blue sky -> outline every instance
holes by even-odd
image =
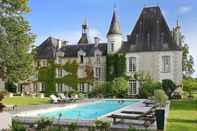
[[[51,36],[66,40],[76,44],[80,36],[81,32],[81,25],[86,17],[88,20],[90,31],[90,37],[99,36],[104,42],[106,39],[106,34],[108,30],[112,15],[113,7],[116,3],[118,18],[119,16],[122,31],[125,36],[131,32],[138,18],[143,7],[146,6],[159,5],[163,13],[170,28],[172,28],[176,23],[177,18],[178,18],[182,27],[182,31],[186,38],[186,42],[189,44],[191,54],[194,56],[194,60],[196,64],[195,68],[197,71],[197,0],[30,0],[29,5],[32,10],[33,11],[26,16],[32,26],[32,30],[37,36],[35,44],[38,45],[48,37]],[[193,76],[197,76],[196,72]]]

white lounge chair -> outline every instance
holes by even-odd
[[[52,103],[60,103],[61,101],[62,100],[54,95],[50,95],[50,99]]]

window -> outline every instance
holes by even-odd
[[[84,56],[82,55],[80,55],[80,63],[83,64],[84,62]]]
[[[96,63],[99,64],[100,64],[100,56],[98,55],[96,55]]]
[[[47,66],[47,60],[43,60],[43,66]]]
[[[114,45],[115,44],[111,43],[111,50],[113,53],[114,49]]]
[[[136,57],[130,57],[129,60],[129,72],[135,72],[136,70]]]
[[[60,68],[58,68],[57,71],[57,76],[58,78],[62,78],[63,76],[63,70]]]
[[[137,93],[137,81],[135,80],[129,80],[129,94],[134,95],[138,94]]]
[[[96,67],[95,71],[96,73],[95,77],[96,75],[96,80],[100,80],[101,78],[101,68],[97,67]]]
[[[36,92],[38,91],[38,85],[39,84],[35,83],[33,85],[33,91]]]
[[[46,91],[47,87],[46,83],[42,83],[41,86],[41,92],[42,92]]]
[[[57,92],[63,92],[63,84],[62,83],[58,83],[57,86]]]
[[[80,92],[85,92],[85,83],[80,83]]]
[[[170,56],[162,56],[162,72],[167,73],[171,72],[170,71]]]
[[[57,57],[57,64],[63,64],[63,61],[61,57]]]

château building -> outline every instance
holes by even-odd
[[[77,44],[69,44],[65,41],[51,37],[47,39],[37,47],[37,53],[35,57],[35,63],[37,70],[36,75],[31,78],[31,82],[23,86],[23,90],[27,89],[31,92],[38,92],[42,91],[55,92],[63,92],[70,91],[74,88],[81,92],[89,92],[94,87],[94,83],[98,81],[102,82],[107,80],[107,69],[109,69],[107,62],[108,55],[125,55],[125,76],[131,76],[138,72],[143,72],[149,74],[154,81],[161,81],[164,79],[170,79],[178,85],[180,85],[182,81],[182,62],[181,39],[181,30],[179,25],[177,24],[175,28],[171,31],[159,7],[144,7],[132,31],[128,35],[126,40],[123,39],[123,35],[121,31],[121,26],[115,10],[114,10],[109,30],[107,33],[107,42],[101,42],[97,36],[94,42],[90,42],[89,37],[89,28],[86,20],[82,25],[82,34]],[[128,92],[129,95],[138,95],[140,86],[140,81],[133,79],[129,79],[128,82],[129,87]],[[116,70],[111,67],[111,73]]]

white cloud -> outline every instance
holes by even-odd
[[[192,6],[188,5],[183,5],[181,6],[180,6],[178,10],[180,14],[184,14],[190,12],[192,10]]]

